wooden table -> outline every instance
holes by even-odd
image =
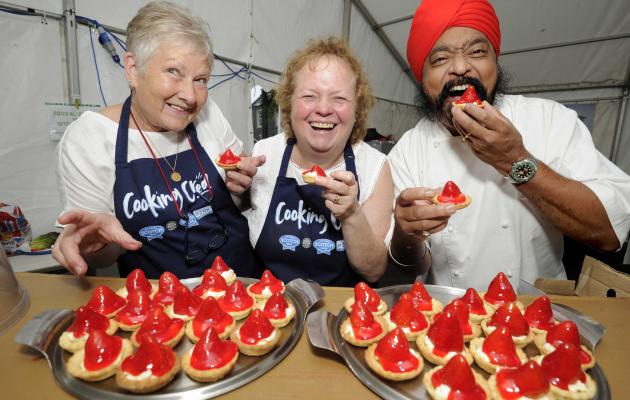
[[[22,325],[40,311],[53,308],[75,308],[87,301],[93,288],[100,284],[106,284],[113,288],[121,287],[125,282],[119,278],[90,278],[80,279],[67,275],[52,275],[29,273],[17,273],[18,282],[29,291],[31,306],[25,317],[0,336],[0,377],[1,397],[7,399],[59,399],[71,398],[56,382],[45,360],[36,357],[14,342],[13,338]],[[361,384],[341,360],[311,347],[305,331],[303,336],[292,352],[280,364],[258,379],[222,397],[228,399],[272,398],[276,400],[285,399],[318,399],[322,397],[324,388],[327,400],[339,399],[376,398],[374,394]],[[616,299],[552,296],[552,301],[568,305],[594,318],[607,327],[607,332],[597,348],[595,355],[609,382],[613,399],[630,399],[630,385],[627,380],[630,369],[630,341],[627,336],[630,331],[630,299]],[[353,293],[349,288],[325,288],[326,296],[322,307],[336,314],[341,309],[343,301]]]

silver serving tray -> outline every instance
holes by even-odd
[[[229,392],[250,382],[269,371],[289,354],[301,337],[304,327],[306,316],[311,308],[325,296],[320,285],[315,282],[296,279],[286,284],[285,296],[293,302],[296,308],[296,315],[292,322],[281,330],[282,336],[278,345],[273,351],[262,357],[254,357],[240,354],[234,369],[225,378],[213,383],[200,383],[192,380],[182,371],[166,386],[160,390],[149,394],[132,394],[117,387],[113,377],[97,383],[84,382],[71,376],[67,371],[65,362],[71,356],[58,345],[59,336],[71,324],[74,314],[73,310],[50,310],[40,313],[25,324],[15,338],[15,342],[31,347],[38,351],[47,359],[56,380],[66,391],[80,399],[122,399],[126,398],[163,399],[208,399]],[[174,349],[180,356],[194,345],[185,336]],[[181,280],[185,285],[191,288],[201,283],[201,277]],[[256,279],[238,278],[246,285],[256,282]]]
[[[423,386],[421,377],[407,381],[399,382],[384,379],[374,373],[367,365],[364,358],[365,348],[357,347],[346,342],[340,335],[340,324],[348,317],[348,313],[343,306],[337,316],[323,310],[316,311],[307,317],[307,331],[311,344],[315,347],[332,352],[340,356],[358,379],[372,391],[383,398],[392,399],[431,399]],[[572,319],[578,326],[584,342],[593,348],[603,333],[604,329],[601,325],[587,318],[577,311],[565,306],[557,304],[552,304],[554,315],[558,320]],[[430,295],[446,305],[451,299],[465,295],[465,290],[457,288],[431,285],[424,285]],[[596,400],[609,400],[611,396],[609,386],[601,368],[597,364],[588,371],[597,384]],[[389,310],[400,295],[410,289],[411,285],[397,285],[376,290],[382,298],[388,305]],[[424,373],[435,365],[425,360]],[[474,368],[484,376],[488,377],[487,373],[475,366]],[[531,353],[534,349],[529,347],[525,348]],[[410,344],[414,349],[415,344]]]

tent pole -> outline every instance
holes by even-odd
[[[352,1],[377,36],[395,60],[403,71],[411,80],[414,84],[417,90],[421,90],[421,86],[417,81],[406,61],[379,26],[376,21],[362,1],[363,0],[352,0]]]
[[[613,139],[613,145],[611,151],[611,156],[610,158],[613,163],[617,164],[619,153],[619,149],[621,138],[621,134],[623,127],[625,119],[625,115],[627,106],[627,101],[630,96],[630,90],[627,88],[625,88],[623,94],[623,99],[621,103],[619,114],[616,122],[616,126],[615,133]]]
[[[65,42],[67,79],[69,102],[78,107],[81,103],[81,99],[79,77],[77,43],[75,11],[75,4],[74,0],[63,0],[63,6]]]
[[[347,42],[349,42],[350,26],[351,22],[351,18],[352,0],[344,0],[343,18],[342,23],[342,38]]]

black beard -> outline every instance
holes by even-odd
[[[437,99],[432,97],[428,94],[423,86],[414,99],[418,113],[421,118],[425,118],[431,121],[451,121],[451,107],[447,107],[445,103],[450,89],[454,86],[462,84],[472,85],[475,89],[481,101],[485,100],[489,103],[493,105],[498,101],[498,95],[505,93],[509,82],[509,76],[498,64],[497,75],[497,81],[495,87],[488,93],[486,89],[478,79],[470,77],[464,77],[460,79],[450,81],[445,84]]]

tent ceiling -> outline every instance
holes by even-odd
[[[534,91],[583,88],[628,87],[630,70],[630,1],[626,0],[528,0],[490,0],[497,12],[502,29],[502,55],[500,62],[512,76],[511,86],[513,91]],[[406,43],[412,17],[418,4],[418,0],[352,0],[357,7],[365,9],[375,22],[373,29],[382,31],[401,57],[406,60]]]

